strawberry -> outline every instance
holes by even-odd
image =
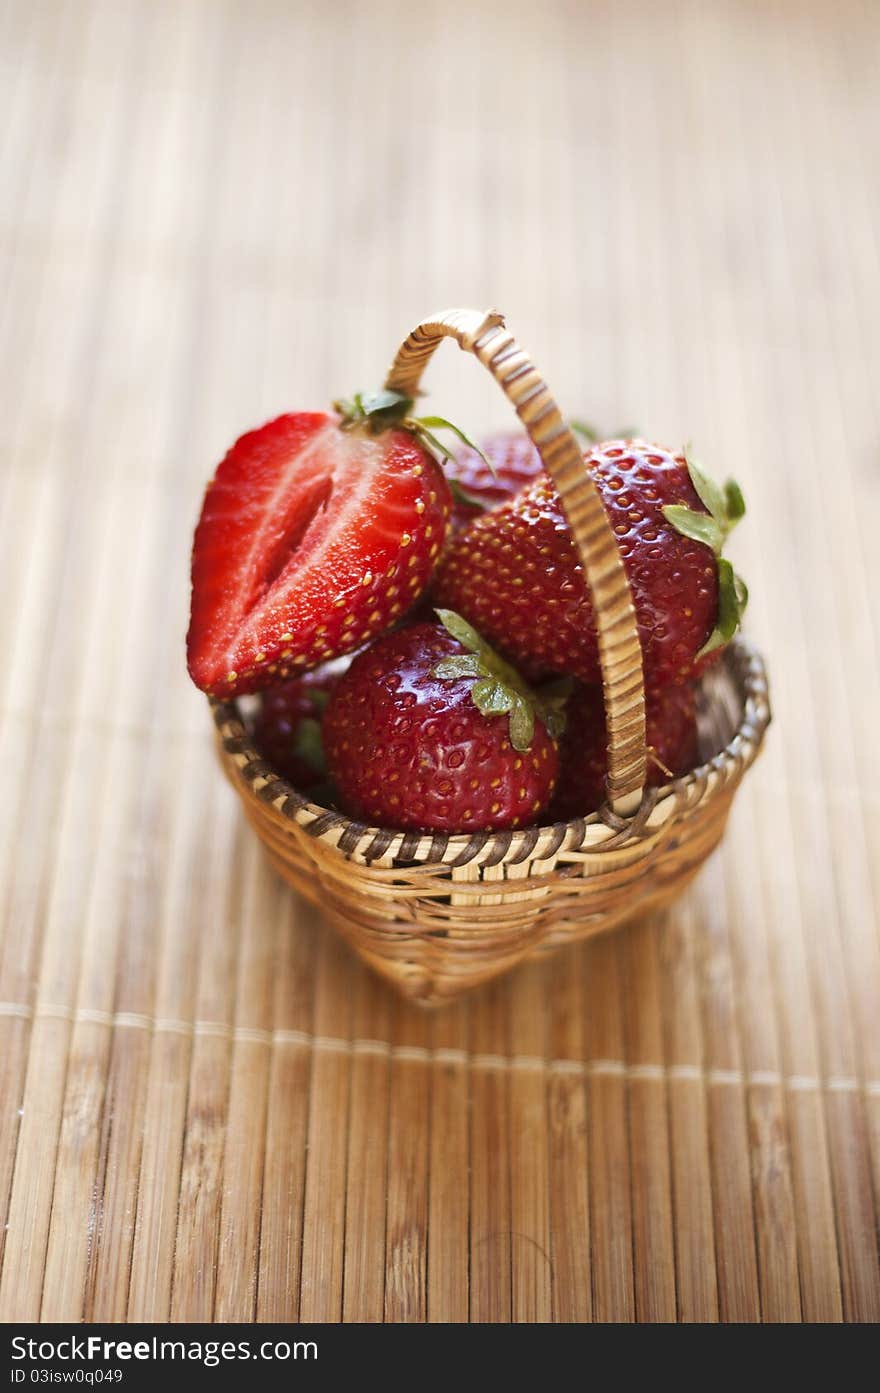
[[[451,527],[453,533],[458,532],[482,513],[514,496],[537,478],[543,476],[543,464],[536,448],[524,430],[497,433],[482,441],[478,447],[470,446],[458,451],[447,463],[446,470],[454,500]],[[591,444],[597,444],[602,437],[587,422],[570,421],[571,428]]]
[[[605,709],[601,685],[579,686],[567,702],[565,732],[560,742],[560,776],[550,805],[549,818],[566,822],[594,811],[604,802],[607,765]],[[699,763],[698,755],[695,694],[693,684],[669,686],[646,696],[646,736],[648,748],[647,787],[658,786],[689,771]]]
[[[339,675],[330,668],[324,667],[262,693],[253,725],[253,733],[255,744],[275,770],[302,792],[314,797],[315,801],[322,802],[327,789],[326,763],[323,752],[320,725],[323,713]]]
[[[480,449],[466,448],[458,452],[446,468],[454,499],[451,527],[454,532],[460,530],[489,508],[510,498],[543,473],[543,466],[538,452],[525,431],[509,431],[494,435],[481,442]]]
[[[385,636],[354,660],[333,693],[324,716],[323,733],[328,766],[343,806],[351,815],[370,824],[425,830],[465,831],[518,827],[534,822],[547,805],[559,770],[555,734],[562,727],[557,702],[540,699],[457,615],[438,610],[441,623],[418,623]]]
[[[702,669],[706,656],[725,645],[737,630],[747,597],[746,588],[720,553],[724,539],[745,511],[741,491],[732,480],[721,489],[704,474],[688,450],[680,457],[640,440],[619,439],[592,449],[586,457],[617,538],[632,591],[643,654],[645,679],[654,688],[691,679]],[[561,672],[591,683],[600,679],[597,637],[588,587],[554,487],[549,478],[538,478],[515,498],[477,519],[449,543],[435,582],[436,601],[463,614],[530,679]]]
[[[432,432],[449,424],[436,418],[410,419],[411,400],[386,392],[337,404],[337,414],[299,413],[284,415],[239,439],[218,468],[207,491],[195,535],[192,564],[192,607],[188,641],[188,667],[195,684],[210,694],[228,697],[269,687],[358,647],[387,628],[416,601],[431,577],[443,541],[452,499],[433,450],[448,454]]]

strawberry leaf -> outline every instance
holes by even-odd
[[[422,424],[416,433],[422,443],[428,445],[435,454],[441,464],[445,461],[454,461],[454,455],[448,446]]]
[[[376,434],[404,423],[414,405],[413,400],[399,393],[385,389],[377,392],[367,393],[358,392],[350,399],[341,399],[333,403],[342,420],[344,430],[359,425],[366,425],[372,434]]]
[[[482,671],[482,667],[477,656],[468,654],[450,656],[439,661],[432,670],[432,675],[443,680],[452,680],[464,677],[479,677]]]
[[[708,546],[716,555],[720,553],[724,537],[722,529],[714,518],[694,511],[682,505],[673,504],[662,507],[663,516],[681,534],[690,539]]]
[[[488,646],[474,628],[458,614],[449,610],[437,608],[435,612],[444,628],[466,648],[471,652],[480,655],[485,651],[491,652]]]
[[[493,463],[476,443],[460,428],[446,419],[438,416],[427,416],[414,419],[412,425],[418,434],[424,434],[434,445],[442,450],[445,457],[450,459],[455,458],[446,446],[441,444],[431,432],[438,430],[449,430],[466,446],[477,454],[487,467],[493,478],[497,480],[497,473]]]
[[[510,717],[509,727],[511,743],[516,750],[522,753],[529,751],[534,735],[534,708],[524,697],[518,696],[514,701]]]
[[[453,423],[444,418],[435,416],[417,418],[416,425],[426,426],[434,430],[441,429],[449,430],[466,446],[478,454],[491,470],[493,467],[490,461],[479,446],[460,428]]]
[[[549,682],[535,694],[539,703],[537,710],[548,731],[554,738],[558,738],[564,731],[566,723],[566,705],[575,687],[573,678],[565,677]]]
[[[685,446],[684,453],[690,479],[700,499],[720,528],[726,531],[727,507],[724,491],[699,465],[693,453],[693,448],[690,443]]]
[[[738,484],[732,479],[726,480],[722,488],[703,469],[694,457],[692,444],[687,444],[684,451],[690,479],[699,497],[721,530],[723,540],[744,515],[746,510],[745,500]]]
[[[497,480],[495,467],[482,450],[462,429],[446,419],[438,416],[412,417],[414,399],[387,388],[369,393],[357,392],[349,399],[341,398],[333,403],[341,419],[340,424],[343,429],[351,429],[357,426],[366,427],[374,436],[396,427],[408,430],[427,448],[434,453],[441,464],[446,460],[455,460],[452,451],[434,433],[439,430],[450,430],[461,442],[476,453],[486,465],[493,478]]]
[[[728,525],[730,529],[745,515],[746,509],[745,501],[740,487],[734,479],[728,479],[725,483],[724,488]]]
[[[483,715],[492,716],[506,714],[512,710],[517,699],[514,693],[496,677],[484,676],[475,682],[471,693],[473,701]]]
[[[706,516],[678,505],[669,505],[662,509],[664,516],[681,534],[709,546],[715,553],[717,560],[718,588],[718,608],[716,625],[697,657],[701,657],[725,645],[739,628],[748,600],[748,591],[744,581],[736,574],[728,561],[720,555],[727,536],[745,514],[746,508],[742,492],[737,482],[729,478],[721,488],[701,469],[692,452],[692,446],[688,443],[684,452],[689,474],[694,487],[710,516]]]
[[[718,558],[718,616],[716,625],[697,657],[702,657],[727,644],[736,632],[740,624],[742,612],[739,590],[741,590],[742,582],[737,585],[737,578],[729,561],[724,558]]]
[[[469,623],[453,611],[437,608],[435,613],[445,628],[469,652],[441,659],[432,670],[432,675],[444,679],[476,677],[470,696],[480,713],[488,718],[509,714],[509,735],[512,746],[522,753],[530,748],[534,734],[535,716],[539,717],[550,735],[555,739],[564,727],[564,706],[572,685],[567,679],[550,685],[540,694],[533,691],[512,666],[499,656]]]
[[[744,580],[735,572],[733,577],[736,596],[738,602],[741,616],[744,612],[748,604],[749,596],[748,588]]]
[[[368,416],[394,409],[405,412],[412,408],[413,400],[399,393],[385,389],[372,393],[358,394],[364,414]]]
[[[538,713],[549,734],[556,740],[564,733],[566,725],[566,715],[564,706],[559,707],[543,704],[538,708]]]

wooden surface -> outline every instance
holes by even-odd
[[[880,770],[876,580],[880,246],[878,167],[880,12],[872,3],[475,3],[7,0],[2,48],[2,382],[0,768],[0,1316],[6,1319],[873,1320],[880,1316],[877,1221],[880,1198]],[[398,341],[420,317],[451,301],[502,306],[568,409],[613,427],[631,420],[673,445],[691,436],[717,472],[737,471],[752,507],[734,553],[753,590],[750,631],[769,655],[777,718],[764,756],[742,790],[725,844],[675,910],[519,974],[447,1013],[424,1017],[394,1000],[271,873],[214,763],[208,712],[183,673],[189,538],[206,476],[236,433],[274,413],[378,382]],[[450,349],[431,370],[432,406],[475,430],[508,420],[493,385]]]

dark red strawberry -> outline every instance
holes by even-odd
[[[333,689],[339,679],[339,673],[329,668],[321,668],[260,694],[259,707],[253,723],[254,742],[275,770],[302,792],[315,797],[315,801],[323,802],[328,783],[326,767],[321,738],[321,719]]]
[[[544,472],[539,454],[526,433],[521,430],[498,433],[481,442],[479,449],[463,448],[446,464],[446,474],[450,481],[454,500],[451,524],[454,531],[459,530],[488,509],[512,497]]]
[[[452,532],[457,532],[487,510],[510,499],[543,474],[543,465],[537,450],[523,429],[496,433],[480,442],[479,447],[464,447],[448,460],[445,467],[453,494],[454,504],[451,521]],[[603,438],[588,424],[581,421],[570,421],[571,428],[592,446]]]
[[[725,644],[737,629],[746,598],[745,587],[720,553],[725,537],[745,511],[741,492],[731,480],[722,489],[707,478],[690,455],[676,455],[640,440],[614,440],[592,450],[586,457],[617,538],[632,590],[642,646],[646,681],[654,688],[691,679],[701,668],[704,657]],[[449,543],[434,585],[437,602],[459,611],[531,679],[561,672],[591,683],[599,680],[598,646],[589,591],[552,482],[541,477],[512,500],[479,518]]]
[[[329,771],[338,790],[340,803],[351,815],[370,824],[405,829],[460,831],[519,827],[535,822],[548,803],[559,767],[555,735],[561,725],[557,704],[543,701],[457,616],[440,610],[443,625],[422,623],[388,634],[355,659],[339,683],[324,714],[323,737]]]
[[[192,610],[188,641],[188,666],[194,682],[205,692],[226,697],[269,687],[338,655],[354,650],[392,624],[415,601],[428,583],[443,541],[452,499],[441,469],[419,436],[420,424],[407,419],[411,403],[392,393],[340,405],[340,415],[305,413],[285,415],[242,437],[224,459],[207,491],[195,536],[192,566]]]
[[[585,815],[597,809],[604,801],[607,764],[605,711],[601,686],[578,686],[566,705],[566,727],[560,742],[560,776],[550,805],[549,818],[564,821]],[[647,787],[658,786],[693,769],[699,763],[694,687],[688,684],[671,686],[646,697],[646,734],[648,749]]]

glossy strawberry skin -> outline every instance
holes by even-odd
[[[594,811],[604,802],[607,761],[605,711],[601,685],[579,686],[568,702],[566,710],[566,728],[560,742],[560,774],[550,807],[551,820],[567,821]],[[646,786],[657,787],[688,772],[699,764],[695,695],[693,685],[672,685],[646,697],[646,740],[648,747]]]
[[[319,726],[327,703],[339,678],[338,672],[321,668],[262,693],[253,725],[254,743],[274,769],[304,794],[326,786],[326,769],[316,757],[313,743],[302,740],[307,723]]]
[[[210,694],[227,697],[265,689],[358,647],[394,623],[426,588],[442,545],[452,499],[440,467],[408,430],[393,429],[373,437],[363,430],[342,430],[336,417],[321,412],[284,415],[241,438],[224,458],[207,490],[193,548],[191,621],[188,637],[188,667],[195,684]]]
[[[526,433],[522,430],[497,433],[480,442],[480,449],[491,464],[492,469],[475,449],[464,447],[446,466],[446,476],[455,481],[466,494],[476,500],[473,504],[460,497],[455,498],[451,522],[453,532],[459,531],[488,509],[511,498],[543,474],[543,467],[539,454]]]
[[[511,746],[507,716],[483,717],[471,699],[472,678],[445,680],[431,675],[440,659],[465,654],[465,648],[439,625],[422,623],[388,634],[355,659],[335,690],[324,716],[323,735],[328,766],[344,810],[368,824],[395,828],[460,832],[525,826],[538,820],[550,797],[558,771],[558,748],[540,721],[536,721],[530,750],[521,754]]]
[[[532,680],[554,673],[572,675],[587,683],[600,680],[597,638],[590,594],[552,482],[541,477],[512,500],[477,519],[448,545],[434,585],[437,603],[458,611]],[[613,440],[595,448],[585,455],[617,539],[634,599],[646,680],[654,688],[692,679],[704,666],[696,656],[712,631],[718,610],[717,565],[711,549],[680,534],[663,516],[663,506],[678,503],[702,514],[707,512],[693,487],[684,458],[640,440]]]

